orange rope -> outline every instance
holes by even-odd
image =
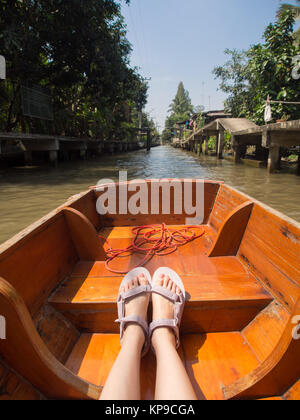
[[[161,225],[147,225],[133,228],[132,231],[134,238],[131,244],[127,248],[113,249],[106,238],[100,235],[98,236],[108,245],[108,249],[106,250],[107,258],[105,265],[110,272],[118,274],[127,274],[129,271],[118,271],[110,268],[110,264],[115,258],[126,257],[135,253],[146,254],[137,267],[142,267],[156,255],[161,256],[169,255],[177,251],[179,247],[183,246],[201,237],[205,234],[203,227],[199,226],[188,226],[181,229],[172,229],[167,227],[165,223]],[[197,235],[192,229],[202,229],[201,234]]]

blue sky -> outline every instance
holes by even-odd
[[[189,91],[193,105],[204,105],[206,109],[223,109],[224,93],[218,91],[218,80],[214,80],[212,71],[215,66],[224,64],[226,60],[224,53],[225,48],[234,49],[247,49],[253,44],[260,42],[265,28],[269,23],[275,20],[276,11],[281,2],[277,0],[140,0],[131,0],[131,6],[123,4],[122,11],[128,30],[127,36],[133,47],[131,58],[131,65],[140,67],[140,72],[144,77],[151,78],[148,103],[146,109],[162,130],[169,106],[175,96],[179,82],[183,81],[185,88]],[[288,3],[295,4],[294,0]]]

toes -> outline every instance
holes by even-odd
[[[164,279],[163,283],[163,287],[167,288],[168,286],[169,281],[171,280],[169,276],[165,276]]]
[[[172,290],[171,289],[172,293],[176,294],[174,293],[176,293],[176,289],[177,289],[176,283],[173,283]]]
[[[138,279],[139,283],[139,284],[143,286],[148,284],[148,281],[144,273],[143,273],[141,274],[140,274]]]
[[[128,292],[130,289],[130,283],[127,282],[124,286],[125,292]]]
[[[176,292],[179,296],[181,292],[181,289],[178,287],[176,287]]]
[[[164,274],[160,274],[160,275],[156,281],[156,282],[155,284],[159,286],[163,287],[164,283],[165,274],[164,276]]]
[[[170,290],[171,291],[173,287],[173,282],[171,279],[168,284],[168,288],[167,286],[168,290]]]
[[[131,283],[132,283],[132,288],[136,288],[139,284],[139,280],[138,277],[136,277],[134,278],[133,279]]]

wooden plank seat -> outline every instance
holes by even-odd
[[[228,257],[210,258],[204,255],[182,256],[178,253],[164,257],[154,257],[146,266],[152,274],[159,266],[166,266],[173,267],[181,276],[184,282],[188,296],[187,302],[183,319],[182,331],[186,333],[201,332],[240,331],[263,309],[272,301],[271,297],[252,275],[248,273],[240,262],[234,257]],[[118,331],[118,327],[114,322],[117,316],[115,304],[122,275],[116,275],[106,270],[104,262],[78,262],[71,276],[61,285],[49,299],[49,303],[57,310],[61,311],[79,330],[97,333],[113,333]]]
[[[188,372],[197,396],[200,400],[209,399],[224,399],[222,387],[230,384],[248,373],[259,365],[255,355],[240,333],[236,332],[208,334],[194,334],[182,336],[180,354]],[[83,379],[93,383],[98,386],[104,385],[115,360],[120,350],[120,343],[119,334],[83,334],[75,347],[66,364],[71,371]],[[142,400],[153,400],[156,374],[156,359],[151,351],[142,361],[141,373]]]
[[[54,357],[38,334],[28,310],[23,300],[12,286],[2,278],[0,278],[0,303],[1,313],[6,321],[6,339],[0,340],[0,352],[5,361],[17,372],[28,381],[46,397],[50,399],[95,399],[99,398],[101,389],[83,380],[71,372]]]

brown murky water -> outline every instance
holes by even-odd
[[[119,170],[128,170],[128,179],[163,178],[200,178],[221,180],[293,218],[300,222],[300,177],[287,173],[269,175],[265,168],[255,168],[242,165],[235,165],[227,160],[219,161],[214,157],[197,157],[193,154],[169,147],[164,146],[152,149],[150,153],[142,151],[119,155],[101,157],[97,160],[60,164],[57,169],[45,167],[31,168],[14,168],[0,171],[0,243],[1,243],[66,201],[70,196],[85,190],[91,185],[95,185],[99,180],[105,178],[117,180]]]

